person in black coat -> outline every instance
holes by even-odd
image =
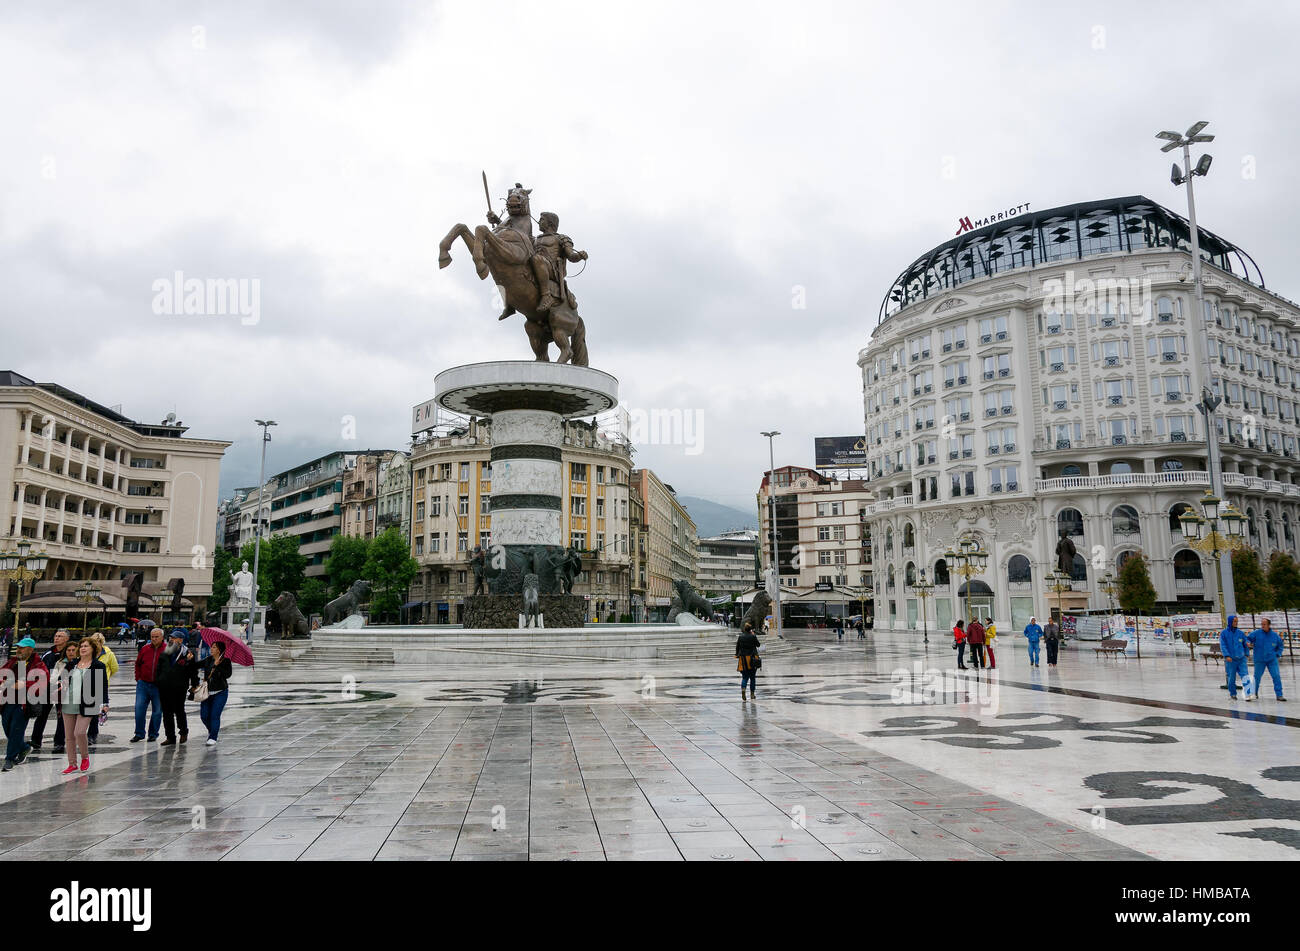
[[[186,692],[198,684],[198,664],[193,650],[185,645],[185,632],[178,628],[172,631],[167,648],[159,660],[156,681],[160,695],[166,738],[160,746],[175,745],[179,734],[179,742],[183,744],[188,740],[188,724],[185,710]]]
[[[219,732],[221,715],[228,698],[228,684],[232,671],[232,663],[225,655],[225,644],[219,640],[211,643],[211,654],[200,664],[208,694],[200,703],[200,718],[209,731],[208,746],[216,745]]]
[[[759,641],[750,622],[746,622],[736,644],[735,655],[738,661],[737,669],[741,674],[741,699],[745,700],[745,685],[749,684],[750,691],[749,698],[755,699],[756,681],[756,674],[761,664],[759,653]]]

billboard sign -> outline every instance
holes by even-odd
[[[866,440],[864,436],[845,436],[841,437],[815,437],[815,468],[839,468],[866,467],[867,461]]]

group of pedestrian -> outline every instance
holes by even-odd
[[[156,741],[161,727],[165,736],[162,746],[184,744],[188,741],[189,731],[185,705],[186,701],[198,701],[200,719],[208,734],[206,745],[217,746],[222,713],[228,698],[228,682],[232,672],[231,661],[225,655],[225,645],[219,640],[209,645],[202,640],[197,622],[190,631],[175,627],[165,639],[162,628],[151,628],[150,639],[139,650],[135,665],[136,692],[134,733],[129,742]]]
[[[100,729],[109,714],[109,684],[121,667],[104,634],[95,632],[76,641],[65,629],[54,633],[52,646],[42,654],[31,637],[22,638],[0,670],[0,715],[6,739],[3,771],[9,771],[42,750],[51,714],[55,719],[51,752],[67,754],[68,765],[63,774],[88,772]],[[153,627],[138,651],[135,666],[135,734],[130,741],[156,740],[161,725],[165,730],[164,746],[188,741],[187,700],[200,701],[199,716],[208,733],[207,745],[216,745],[232,667],[219,640],[210,647],[201,639],[197,622],[190,631],[175,628],[165,640],[162,628]]]
[[[0,712],[6,736],[5,759],[0,771],[10,771],[42,747],[46,727],[52,712],[56,718],[53,753],[66,753],[68,763],[64,775],[90,770],[90,752],[97,740],[99,727],[109,712],[109,680],[118,667],[115,657],[98,634],[74,640],[62,629],[55,634],[52,648],[38,656],[34,639],[25,636],[18,642],[14,653],[0,669],[4,684],[0,685]],[[27,739],[27,723],[33,723],[32,739]]]
[[[957,621],[952,631],[954,639],[953,648],[958,651],[957,658],[958,669],[996,669],[994,645],[997,635],[995,622],[989,617],[987,626],[977,616],[968,625],[962,620]],[[965,655],[968,646],[970,650],[970,665],[965,664]]]
[[[1060,646],[1064,639],[1060,628],[1056,621],[1050,618],[1045,626],[1040,626],[1033,615],[1022,632],[1028,643],[1028,650],[1031,666],[1041,666],[1040,640],[1046,649],[1048,666],[1052,668],[1057,666]]]
[[[1246,692],[1245,701],[1255,701],[1263,685],[1263,675],[1266,671],[1271,678],[1276,700],[1285,702],[1280,674],[1279,662],[1284,646],[1282,637],[1271,628],[1271,620],[1262,618],[1260,627],[1247,634],[1237,627],[1237,615],[1230,615],[1226,626],[1220,635],[1220,650],[1223,655],[1226,675],[1226,687],[1232,700],[1237,699],[1238,678],[1247,682],[1251,675],[1247,665],[1249,656],[1253,653],[1253,689]]]

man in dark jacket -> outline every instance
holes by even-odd
[[[1043,630],[1043,638],[1046,649],[1048,666],[1054,668],[1057,664],[1059,647],[1062,639],[1059,626],[1055,620],[1049,619],[1048,623]]]
[[[166,738],[161,745],[175,745],[179,734],[179,743],[186,743],[188,738],[188,725],[184,707],[187,690],[197,686],[198,670],[195,654],[185,643],[186,632],[178,628],[171,632],[168,645],[158,660],[156,682],[160,697]]]
[[[31,738],[31,753],[41,753],[44,730],[54,705],[50,696],[50,701],[40,705],[33,718],[34,722]],[[69,633],[65,630],[59,630],[54,635],[52,648],[41,655],[41,660],[47,670],[53,670],[55,663],[63,658],[65,649],[69,639]],[[64,726],[62,717],[56,715],[56,726],[52,752],[56,754],[64,752]]]
[[[148,728],[148,741],[156,741],[162,718],[161,698],[157,682],[159,661],[165,650],[162,628],[152,627],[149,641],[140,647],[134,666],[136,685],[135,708],[135,733],[130,741],[134,743],[145,739],[145,710],[151,710]]]
[[[0,669],[0,716],[7,739],[6,753],[2,771],[8,771],[25,760],[32,745],[26,741],[26,726],[29,715],[50,699],[48,670],[40,658],[35,655],[35,642],[30,638],[23,638],[17,644],[14,655]]]
[[[750,688],[749,699],[755,699],[756,679],[756,673],[759,663],[759,641],[750,622],[746,622],[736,644],[735,655],[738,660],[738,669],[741,673],[741,699],[745,700],[745,688],[747,681]]]

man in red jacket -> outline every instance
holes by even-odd
[[[15,654],[0,669],[0,716],[7,739],[6,756],[0,771],[8,771],[25,760],[32,745],[25,740],[29,712],[38,709],[49,700],[48,670],[40,658],[34,654],[35,641],[28,637],[18,641]]]
[[[151,712],[148,731],[148,740],[152,742],[157,740],[162,718],[161,695],[157,681],[160,659],[165,651],[163,631],[159,626],[150,629],[150,640],[140,647],[134,666],[136,685],[135,708],[135,732],[130,742],[134,743],[145,739],[145,710],[151,707]]]
[[[985,665],[984,651],[985,637],[985,630],[978,617],[967,626],[967,641],[970,646],[971,654],[971,664],[977,669],[982,669]]]

